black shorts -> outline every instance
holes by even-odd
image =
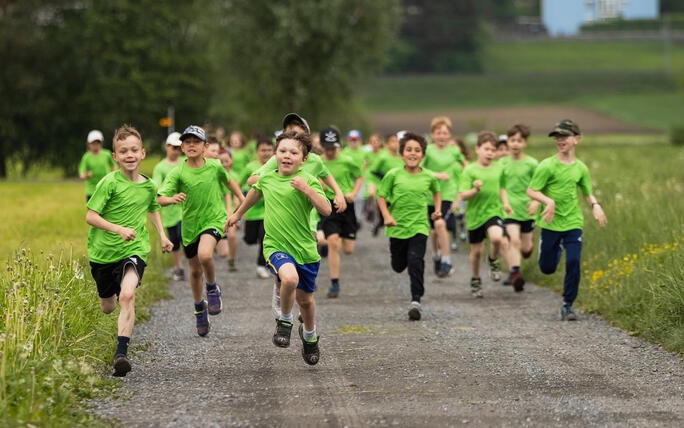
[[[196,257],[198,252],[198,247],[200,240],[201,236],[207,234],[211,236],[216,239],[217,243],[224,237],[218,230],[214,229],[208,229],[201,232],[198,236],[195,241],[188,245],[184,247],[184,251],[186,258],[190,259]]]
[[[253,245],[258,243],[259,239],[263,239],[264,231],[263,220],[246,220],[245,225],[244,242],[249,245]]]
[[[344,212],[338,213],[331,200],[331,204],[333,207],[333,211],[330,216],[323,217],[321,222],[322,224],[322,229],[326,238],[333,234],[338,234],[341,238],[354,240],[356,235],[357,226],[354,208],[354,203],[347,203],[347,207]]]
[[[116,262],[104,264],[90,262],[91,268],[91,273],[96,283],[99,297],[104,299],[116,295],[118,296],[121,290],[121,283],[125,272],[128,266],[133,266],[138,277],[138,286],[140,286],[146,264],[139,256],[132,256]]]
[[[520,226],[521,232],[523,234],[530,233],[534,232],[535,224],[535,220],[524,220],[524,221],[508,218],[504,220],[504,225],[512,224],[516,224]]]
[[[446,220],[450,214],[453,202],[451,201],[441,201],[441,208],[442,218]],[[428,205],[428,218],[430,226],[430,229],[434,229],[434,222],[430,216],[435,212],[435,207],[432,205]]]
[[[167,227],[168,238],[172,242],[173,246],[173,251],[177,251],[181,248],[182,244],[181,225],[180,220],[176,225],[171,227]]]
[[[483,242],[487,236],[487,230],[491,227],[497,226],[502,228],[505,237],[507,235],[505,229],[504,224],[500,217],[496,216],[486,221],[483,225],[473,230],[468,230],[469,243],[473,244]]]

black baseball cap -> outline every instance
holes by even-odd
[[[288,124],[290,124],[292,121],[297,120],[301,122],[305,125],[305,127],[307,134],[311,134],[310,128],[307,121],[296,113],[292,112],[285,115],[283,119],[283,130],[285,130]]]
[[[324,128],[320,133],[320,143],[323,148],[330,147],[341,147],[340,139],[340,135],[338,130],[332,127]]]
[[[564,119],[557,123],[548,135],[550,137],[565,136],[569,136],[582,135],[579,127],[573,120],[569,119]]]

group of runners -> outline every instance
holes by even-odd
[[[327,258],[331,281],[326,297],[338,298],[342,293],[340,274],[341,254],[353,254],[356,235],[364,218],[375,237],[383,227],[389,239],[390,265],[395,272],[409,271],[411,300],[408,309],[409,320],[421,320],[427,238],[431,239],[434,274],[448,278],[452,270],[450,251],[466,240],[470,243],[471,291],[475,299],[484,297],[480,269],[489,239],[487,262],[491,280],[502,281],[501,257],[509,272],[503,283],[520,293],[526,284],[520,270],[520,261],[533,255],[535,222],[540,225],[539,266],[545,275],[556,271],[563,249],[567,253],[561,320],[577,320],[572,306],[579,288],[583,221],[577,190],[581,190],[601,227],[607,220],[594,195],[587,166],[575,157],[575,148],[582,136],[578,125],[571,120],[561,120],[548,135],[554,139],[559,153],[539,162],[524,152],[531,131],[523,124],[512,125],[504,136],[484,130],[477,135],[474,160],[462,140],[453,137],[451,120],[439,116],[430,121],[430,144],[424,136],[406,130],[384,137],[373,133],[364,145],[359,130],[348,131],[344,148],[340,130],[332,125],[313,135],[306,120],[294,112],[286,115],[275,138],[259,136],[248,142],[240,132],[231,133],[225,148],[222,128],[209,136],[203,127],[191,125],[182,132],[169,135],[165,145],[166,157],[155,167],[152,179],[140,173],[140,164],[146,154],[138,130],[124,124],[114,134],[112,152],[103,149],[104,137],[97,129],[88,133],[88,149],[79,166],[80,177],[86,180],[88,239],[88,254],[103,313],[111,313],[119,300],[118,341],[113,363],[115,376],[125,376],[132,368],[126,352],[133,332],[135,291],[141,282],[150,245],[146,222],[148,217],[158,233],[162,250],[174,254],[173,279],[186,280],[180,249],[186,256],[194,304],[195,326],[200,337],[210,332],[209,316],[222,313],[221,287],[216,281],[215,256],[227,259],[229,271],[237,270],[238,225],[244,232],[244,242],[259,245],[255,274],[260,278],[274,277],[272,309],[276,323],[272,341],[278,347],[289,348],[296,301],[303,360],[314,366],[320,359],[314,294],[321,257]]]

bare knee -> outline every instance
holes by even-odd
[[[112,313],[115,309],[116,307],[116,303],[114,299],[113,298],[109,298],[107,299],[101,299],[100,301],[101,305],[101,309],[103,313],[108,314]]]
[[[133,305],[135,300],[135,292],[136,291],[133,290],[129,291],[122,291],[119,296],[119,301],[120,305],[125,306]]]
[[[313,299],[313,294],[309,293],[305,294],[301,293],[298,292],[296,298],[297,304],[298,304],[300,308],[306,310],[311,308],[313,304],[314,300]]]
[[[439,233],[445,232],[446,230],[446,223],[443,219],[439,219],[434,221],[434,229]]]

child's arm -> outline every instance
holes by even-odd
[[[377,201],[378,208],[379,208],[384,220],[384,225],[387,227],[397,226],[396,220],[392,217],[388,210],[387,205],[386,199],[382,196],[378,196]]]
[[[159,205],[163,207],[166,206],[174,204],[179,204],[185,201],[186,197],[185,193],[180,192],[182,193],[178,193],[173,196],[165,196],[159,195],[157,199]]]
[[[173,244],[167,237],[164,228],[162,224],[160,213],[158,210],[153,212],[148,212],[148,217],[150,221],[158,232],[160,239],[161,247],[163,252],[171,252],[173,248]]]
[[[545,204],[545,208],[541,213],[543,221],[550,224],[552,221],[555,214],[555,201],[545,195],[541,191],[537,191],[529,187],[528,187],[527,191],[527,195],[531,198],[541,203]]]
[[[318,212],[324,216],[328,216],[331,214],[332,210],[330,203],[326,197],[320,194],[309,185],[304,178],[296,176],[292,178],[291,183],[292,187],[306,195]],[[331,173],[330,175],[327,177],[331,177]]]
[[[510,205],[509,202],[507,195],[507,191],[503,188],[501,188],[500,191],[500,198],[503,204],[504,210],[507,214],[512,215],[514,211]]]
[[[600,227],[604,227],[607,223],[607,218],[601,206],[597,200],[593,195],[586,195],[585,199],[592,207],[592,212],[594,217],[599,223]]]
[[[460,199],[466,201],[473,198],[481,189],[482,185],[483,184],[481,180],[476,180],[472,182],[473,188],[469,190],[461,192],[459,194]]]
[[[355,185],[352,191],[346,195],[345,196],[346,201],[351,203],[355,200],[357,195],[361,188],[363,183],[363,179],[362,177],[358,177],[355,181]]]
[[[79,174],[79,178],[84,180],[89,178],[92,177],[92,171],[87,170],[86,157],[86,155],[84,155],[81,160],[79,164],[78,170]]]
[[[124,227],[110,222],[106,220],[96,211],[89,209],[86,214],[86,222],[91,226],[107,231],[118,234],[124,241],[133,241],[136,237],[137,234],[135,229]]]
[[[227,232],[228,228],[233,226],[240,220],[247,210],[248,210],[261,199],[262,195],[252,188],[249,191],[247,195],[237,209],[228,219],[224,228],[224,232]]]
[[[442,199],[441,196],[441,192],[435,192],[433,195],[433,201],[435,209],[436,210],[432,213],[431,218],[433,221],[442,218],[443,214],[441,212],[441,203]]]
[[[246,184],[251,187],[253,185],[259,180],[259,175],[255,174],[253,175],[252,175],[247,179]]]
[[[338,212],[343,212],[347,209],[347,204],[344,195],[335,180],[331,173],[327,176],[322,178],[325,184],[329,187],[334,191],[335,195],[333,202]]]

